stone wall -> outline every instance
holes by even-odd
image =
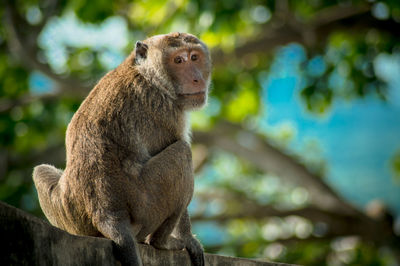
[[[33,216],[21,210],[0,202],[0,237],[1,241],[0,256],[0,265],[29,265],[54,266],[58,265],[62,266],[75,265],[116,265],[112,250],[112,241],[102,238],[75,236],[52,226],[43,220]],[[144,265],[158,266],[159,265],[190,265],[190,260],[186,251],[174,251],[158,250],[148,245],[139,245],[140,252]],[[288,265],[284,264],[267,262],[209,254],[206,254],[206,264],[219,266],[226,265],[261,266]]]

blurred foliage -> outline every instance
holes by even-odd
[[[397,181],[400,181],[400,151],[397,151],[393,156],[390,162],[390,166],[394,177]]]
[[[367,33],[358,34],[336,33],[331,36],[328,43],[324,57],[317,56],[308,61],[308,71],[304,74],[308,77],[307,86],[302,90],[302,95],[307,103],[307,108],[316,112],[325,112],[327,107],[331,105],[334,96],[350,99],[356,96],[364,96],[374,92],[380,97],[385,99],[386,95],[386,87],[383,81],[377,78],[374,72],[373,59],[381,53],[391,53],[393,49],[393,43],[397,43],[397,38],[378,31],[374,29],[370,29]]]
[[[19,19],[15,26],[25,38],[26,51],[60,77],[80,80],[84,84],[92,84],[130,52],[136,41],[151,35],[173,31],[186,31],[197,35],[215,51],[222,53],[214,64],[213,82],[209,107],[192,115],[194,127],[206,129],[221,118],[237,123],[249,123],[265,109],[263,101],[263,86],[272,63],[278,56],[279,46],[262,50],[247,45],[277,27],[280,34],[288,29],[281,27],[286,7],[302,31],[312,30],[312,20],[321,12],[333,7],[371,7],[371,12],[354,16],[360,27],[346,31],[347,21],[332,25],[333,30],[325,29],[325,39],[312,42],[303,36],[301,40],[304,53],[297,67],[302,76],[301,96],[307,109],[314,114],[325,114],[336,99],[351,99],[373,94],[382,99],[387,99],[387,83],[374,69],[374,60],[381,54],[395,55],[400,52],[400,36],[392,33],[393,25],[400,27],[400,1],[329,0],[297,1],[225,0],[221,1],[177,0],[128,1],[86,0],[59,1],[15,0],[0,3],[0,16],[4,21],[0,26],[0,90],[1,98],[0,127],[0,200],[42,216],[31,178],[32,168],[39,163],[51,163],[63,169],[65,162],[63,151],[64,134],[68,123],[82,100],[81,96],[41,97],[44,93],[57,91],[57,84],[32,67],[27,59],[11,53],[16,45],[6,20],[7,5],[14,7]],[[219,246],[208,242],[201,231],[197,232],[204,243],[207,251],[237,256],[265,258],[285,262],[309,265],[393,265],[392,256],[373,244],[351,239],[324,240],[299,242],[294,240],[318,236],[318,226],[301,217],[292,217],[255,220],[243,218],[233,219],[224,226],[224,235]],[[280,209],[296,209],[308,204],[308,192],[303,188],[281,183],[278,177],[263,173],[232,155],[216,151],[201,172],[196,188],[200,198],[205,192],[217,195],[233,195],[237,199],[245,198],[260,204],[271,204]],[[108,26],[111,19],[116,17],[124,21],[117,25],[127,26],[126,44],[110,48],[113,41],[110,36],[102,36],[103,43],[94,43],[84,37]],[[216,199],[211,203],[207,197],[203,202],[199,201],[195,212],[203,212],[209,215],[239,211],[242,202]],[[79,27],[89,29],[76,41],[66,40],[72,33],[51,32],[68,17],[77,20]],[[324,173],[325,164],[316,158],[300,157],[302,161],[319,173]],[[283,145],[296,133],[291,128],[283,128],[275,137],[275,141]],[[395,176],[400,177],[400,153],[396,153],[391,163]],[[376,20],[376,27],[361,27],[372,19]],[[316,153],[320,152],[314,142],[307,148]],[[35,97],[39,99],[21,105],[27,97]],[[308,32],[293,32],[297,36]],[[245,52],[236,54],[238,48]]]

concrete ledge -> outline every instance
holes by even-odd
[[[0,259],[0,265],[61,265],[66,266],[71,265],[116,265],[116,261],[113,255],[112,246],[112,241],[102,238],[76,236],[54,227],[46,222],[23,211],[2,202],[0,202],[0,234],[1,238]],[[189,256],[186,251],[174,251],[158,250],[148,245],[140,245],[140,252],[144,265],[160,266],[173,265],[191,265]],[[206,254],[206,264],[219,266],[228,265],[258,266],[289,265],[287,264],[275,263],[246,259],[215,255],[211,254]]]

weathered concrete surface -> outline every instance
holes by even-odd
[[[23,211],[8,205],[0,201],[0,265],[55,265],[65,266],[74,265],[116,265],[112,250],[112,241],[102,238],[75,236],[54,227],[46,222]],[[191,265],[189,257],[186,251],[174,251],[158,250],[148,245],[140,245],[140,252],[144,265],[158,266],[175,265]],[[237,265],[250,266],[259,266],[288,265],[286,264],[274,263],[215,255],[210,254],[206,254],[206,264],[220,266]]]

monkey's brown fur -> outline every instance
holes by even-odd
[[[155,36],[137,44],[135,51],[119,66],[104,76],[90,93],[73,117],[68,127],[66,135],[67,164],[64,172],[49,165],[41,165],[34,168],[33,177],[38,193],[41,206],[46,216],[52,224],[73,234],[95,236],[102,236],[112,239],[116,244],[116,254],[124,265],[142,265],[136,246],[136,241],[145,242],[147,237],[153,246],[163,249],[187,249],[195,265],[204,265],[204,256],[201,244],[191,235],[191,227],[186,208],[192,198],[193,190],[193,173],[186,112],[205,105],[210,77],[211,61],[207,47],[193,35],[180,33],[171,34]],[[184,57],[189,54],[189,66],[179,71],[179,59],[174,59],[176,63],[171,63],[171,56],[181,50]],[[187,80],[194,81],[186,85]],[[195,52],[197,57],[191,57]],[[174,230],[175,237],[171,234]]]

